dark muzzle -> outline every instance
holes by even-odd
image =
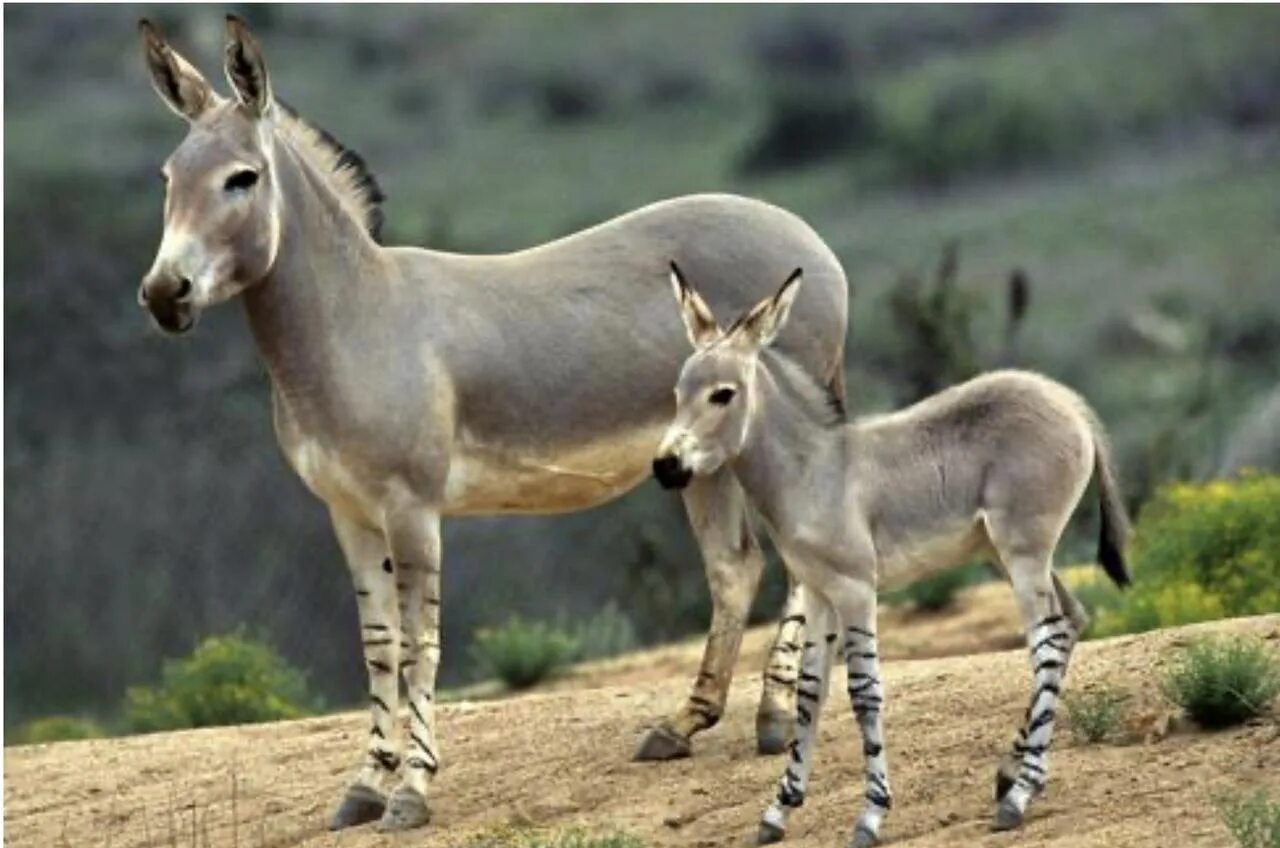
[[[139,289],[139,304],[150,312],[157,324],[167,332],[177,334],[188,330],[195,324],[190,302],[191,284],[189,280],[183,277],[172,277],[159,275],[148,277]]]
[[[688,485],[693,475],[691,470],[683,468],[678,457],[671,455],[656,458],[652,464],[654,476],[664,489],[683,489]]]

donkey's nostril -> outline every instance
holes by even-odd
[[[175,296],[178,299],[182,299],[187,297],[191,293],[192,287],[190,280],[184,276],[179,282],[179,286]]]
[[[664,488],[673,489],[682,488],[688,484],[692,476],[692,472],[683,468],[678,457],[671,455],[655,458],[652,464],[654,476]]]

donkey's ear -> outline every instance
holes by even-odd
[[[676,263],[672,260],[670,278],[674,293],[677,300],[690,342],[697,350],[708,345],[720,335],[721,331],[711,311],[705,302],[687,282]]]
[[[243,20],[229,13],[226,18],[228,40],[225,50],[225,73],[240,102],[261,117],[272,104],[271,88],[262,51]]]
[[[179,115],[192,121],[198,119],[214,102],[216,97],[207,81],[194,67],[171,48],[154,25],[145,18],[139,21],[139,33],[141,37],[145,58],[155,91]]]
[[[792,305],[800,289],[802,280],[802,269],[796,268],[782,285],[776,294],[760,302],[741,319],[730,332],[735,338],[757,347],[764,347],[772,343],[786,322]]]

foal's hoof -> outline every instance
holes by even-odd
[[[757,743],[757,750],[760,755],[774,755],[786,752],[793,737],[793,727],[794,721],[791,716],[776,713],[758,715],[756,721]]]
[[[1023,820],[1023,813],[1015,804],[1005,799],[998,805],[993,828],[998,831],[1011,830],[1021,825]]]
[[[329,830],[337,830],[360,825],[380,819],[386,806],[385,798],[374,789],[360,785],[355,785],[348,788],[346,793],[338,808],[331,817],[328,824]]]
[[[765,845],[774,844],[782,841],[785,837],[785,830],[775,825],[768,822],[762,821],[759,825],[756,840],[756,845]]]
[[[879,844],[879,839],[877,834],[865,826],[857,825],[849,843],[848,848],[871,848]]]
[[[426,824],[430,819],[430,813],[425,798],[415,790],[406,786],[399,786],[394,790],[387,803],[387,808],[375,828],[380,832],[391,832],[409,830]]]
[[[680,735],[664,725],[652,727],[642,740],[636,751],[633,760],[638,761],[662,761],[689,757],[691,753],[691,745],[689,739]]]

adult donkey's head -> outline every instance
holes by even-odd
[[[674,262],[671,267],[671,281],[694,352],[683,365],[675,390],[677,407],[676,416],[661,442],[653,467],[655,476],[665,488],[684,488],[694,475],[711,475],[740,452],[747,438],[753,407],[753,395],[759,352],[776,338],[800,289],[802,271],[796,268],[775,295],[760,302],[723,331],[705,302],[686,281]]]
[[[143,280],[138,299],[165,331],[180,334],[194,325],[199,309],[232,297],[267,276],[275,262],[280,232],[278,186],[273,174],[272,126],[275,110],[266,68],[259,48],[241,21],[228,15],[225,72],[236,96],[231,100],[220,96],[194,67],[175,52],[147,20],[139,23],[146,59],[156,93],[190,125],[188,135],[166,161],[161,171],[167,186],[163,236],[154,264]]]

